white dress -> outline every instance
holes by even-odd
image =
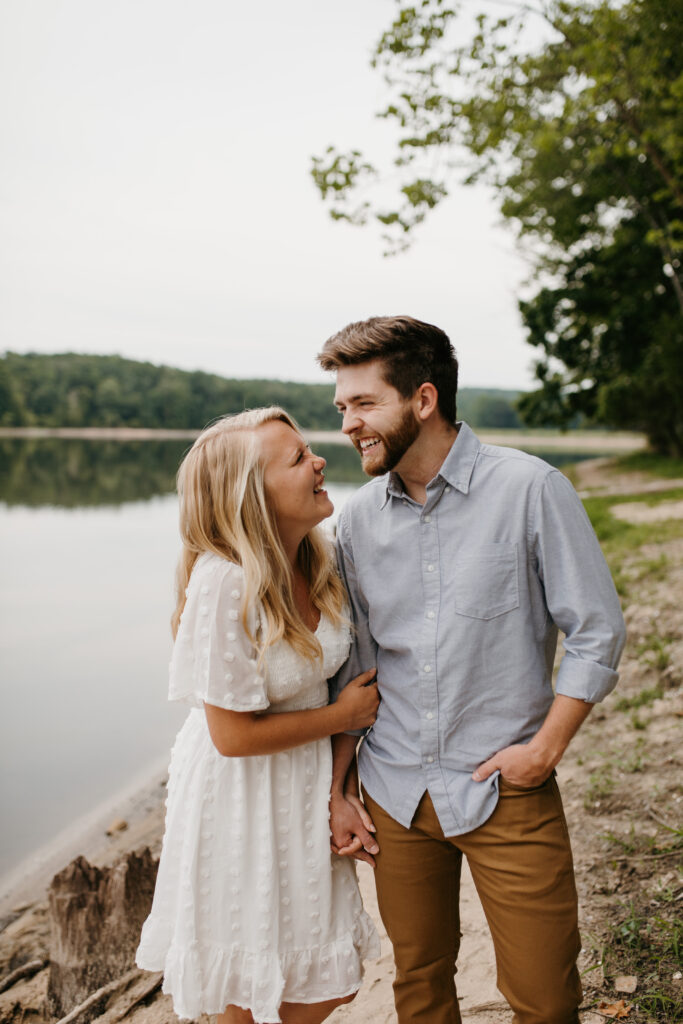
[[[316,634],[324,653],[323,663],[311,663],[282,641],[267,651],[264,671],[258,675],[253,648],[240,622],[242,568],[213,554],[203,554],[194,566],[170,667],[169,698],[194,705],[176,739],[170,762],[165,833],[152,910],[144,925],[136,959],[141,968],[164,971],[163,991],[172,994],[175,1012],[181,1019],[222,1012],[228,1003],[249,1009],[257,1022],[279,1023],[278,1008],[282,1001],[312,1003],[353,993],[361,983],[363,958],[379,956],[379,938],[362,906],[353,861],[330,854],[328,805],[331,776],[331,747],[329,737],[272,756],[222,757],[211,742],[202,702],[237,711],[287,711],[321,707],[329,700],[326,681],[346,659],[350,641],[348,628],[322,618]],[[257,611],[250,615],[249,628],[255,634]]]

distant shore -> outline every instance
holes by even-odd
[[[620,454],[644,449],[648,445],[645,436],[636,432],[608,431],[570,431],[563,433],[556,430],[543,430],[529,431],[513,429],[488,430],[484,429],[475,431],[484,443],[512,446],[541,451],[560,450],[600,454]],[[194,440],[200,434],[200,430],[187,430],[117,427],[55,428],[33,427],[0,427],[0,438],[33,439],[51,438],[102,441],[137,441]],[[319,444],[350,444],[348,438],[340,431],[304,430],[304,435],[308,441]]]

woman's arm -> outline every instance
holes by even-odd
[[[239,757],[272,754],[348,730],[369,727],[374,723],[379,703],[377,683],[371,681],[376,673],[373,669],[358,676],[347,685],[335,704],[307,710],[277,713],[238,712],[224,709],[208,703],[204,704],[209,731],[215,747],[225,757]]]

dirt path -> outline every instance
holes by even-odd
[[[652,494],[683,487],[683,478],[662,479],[654,479],[645,472],[637,471],[624,472],[614,468],[613,459],[605,457],[588,460],[573,467],[573,476],[581,497],[597,497],[634,494]]]

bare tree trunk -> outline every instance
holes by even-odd
[[[47,1008],[54,1017],[61,1017],[80,1004],[93,992],[132,969],[142,925],[151,906],[158,863],[146,847],[142,852],[127,854],[112,866],[100,869],[91,865],[81,856],[53,878],[49,893],[49,912],[51,931],[50,966],[47,1000]]]

